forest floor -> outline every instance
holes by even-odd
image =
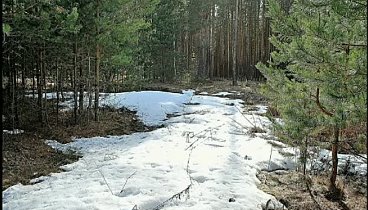
[[[136,113],[125,109],[104,108],[101,112],[99,123],[92,122],[87,125],[83,124],[76,126],[71,123],[72,113],[66,113],[59,119],[61,123],[47,127],[43,126],[35,122],[21,128],[25,133],[14,135],[3,133],[3,190],[17,183],[28,184],[31,179],[50,174],[63,171],[60,166],[72,163],[76,161],[80,158],[77,154],[73,153],[66,154],[55,150],[45,144],[45,139],[52,139],[57,140],[61,143],[66,143],[71,142],[73,138],[82,137],[86,137],[130,134],[137,132],[151,131],[156,128],[144,125],[141,121],[137,119]],[[258,176],[261,182],[258,188],[278,198],[286,201],[290,209],[365,209],[367,204],[367,185],[366,180],[361,180],[339,181],[340,185],[345,194],[337,201],[332,201],[326,198],[328,175],[320,176],[313,176],[306,182],[301,174],[296,172],[266,172],[262,171]],[[191,84],[168,84],[158,83],[146,85],[143,90],[154,90],[172,92],[180,92],[184,89],[191,89],[195,90],[196,94],[210,95],[215,94],[220,97],[224,97],[243,100],[246,105],[255,105],[260,104],[267,105],[267,100],[259,94],[259,83],[251,82],[240,82],[238,86],[231,86],[231,81],[216,81]],[[238,93],[229,95],[225,94],[217,94],[222,92],[233,93]],[[55,120],[55,116],[49,115],[51,121]],[[308,191],[305,182],[310,184]]]
[[[252,81],[239,81],[237,86],[232,86],[232,82],[228,80],[219,80],[217,81],[205,81],[201,82],[189,83],[168,84],[160,83],[148,84],[143,87],[144,90],[154,90],[172,92],[180,93],[186,89],[191,89],[195,90],[195,94],[211,95],[215,94],[219,97],[224,97],[232,99],[240,99],[244,101],[248,105],[253,105],[258,104],[266,105],[268,100],[259,93],[260,89],[260,83]],[[229,92],[231,94],[225,94]]]
[[[367,192],[366,177],[343,176],[339,176],[337,182],[338,188],[342,190],[334,195],[331,195],[328,190],[328,174],[309,176],[311,175],[303,176],[302,173],[294,171],[287,171],[279,170],[272,172],[261,171],[257,176],[261,183],[259,187],[261,190],[274,196],[278,200],[282,201],[289,210],[311,210],[318,209],[322,210],[326,209],[333,210],[362,210],[367,208]]]

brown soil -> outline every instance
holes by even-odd
[[[366,209],[367,205],[367,195],[366,182],[365,178],[355,179],[358,177],[339,177],[337,186],[340,191],[331,196],[328,190],[328,175],[308,176],[306,178],[300,173],[292,171],[283,171],[267,172],[261,171],[257,176],[261,182],[259,186],[260,189],[276,197],[276,199],[280,200],[285,203],[289,210],[314,210],[319,209],[323,210],[327,209],[332,210],[359,210]]]

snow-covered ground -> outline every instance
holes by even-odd
[[[149,132],[127,135],[76,139],[71,143],[63,145],[51,140],[46,141],[52,147],[66,152],[73,150],[84,155],[79,161],[62,167],[66,172],[53,174],[31,181],[36,184],[26,186],[18,184],[3,191],[3,209],[28,209],[94,209],[129,210],[133,209],[150,210],[158,209],[175,210],[187,209],[198,210],[247,209],[251,210],[258,209],[272,197],[256,187],[259,182],[256,176],[258,169],[294,169],[296,158],[292,155],[283,156],[282,154],[296,154],[297,150],[269,139],[270,133],[267,127],[270,123],[267,118],[257,115],[257,112],[241,113],[242,101],[203,95],[193,95],[193,91],[185,91],[181,94],[155,91],[102,94],[101,105],[119,107],[123,106],[136,111],[139,117],[148,125],[164,124],[165,127]],[[262,128],[268,132],[252,134],[249,132],[254,126]],[[266,107],[259,106],[259,112],[266,112]],[[273,147],[276,143],[282,146]],[[168,118],[169,114],[176,117]]]

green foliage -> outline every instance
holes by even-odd
[[[78,11],[79,10],[75,7],[73,7],[70,13],[66,15],[64,30],[67,32],[76,34],[77,33],[78,33],[81,27],[81,25],[78,25],[77,22],[79,16]]]
[[[156,79],[173,80],[177,75],[175,70],[180,62],[180,58],[183,56],[177,51],[176,43],[180,35],[184,29],[183,19],[184,15],[184,5],[182,1],[178,0],[162,0],[156,3],[154,10],[150,13],[146,15],[148,21],[152,22],[151,26],[145,31],[145,36],[143,36],[141,40],[142,52],[148,56],[146,57],[141,57],[142,61],[144,64],[146,72]]]
[[[274,33],[270,40],[277,49],[272,55],[272,61],[267,64],[258,64],[257,66],[267,79],[267,83],[264,88],[264,93],[272,100],[272,104],[280,111],[284,123],[276,126],[279,132],[292,139],[301,139],[305,136],[314,132],[322,127],[326,130],[330,130],[336,126],[342,129],[360,122],[366,122],[367,114],[367,71],[367,45],[366,8],[352,1],[346,1],[332,0],[324,2],[316,0],[298,0],[294,2],[290,11],[285,11],[278,0],[269,0],[269,15],[272,19],[271,27]],[[291,74],[293,78],[289,79]]]
[[[95,52],[96,45],[98,42],[101,52],[101,73],[106,80],[109,86],[113,75],[119,75],[124,70],[132,69],[138,62],[138,56],[142,50],[139,46],[139,41],[143,31],[150,27],[150,23],[144,19],[146,12],[153,10],[157,0],[129,1],[130,0],[108,0],[106,1],[99,1],[99,18],[96,17],[97,1],[80,1],[78,5],[79,16],[72,12],[68,17],[72,20],[77,19],[77,23],[81,24],[80,30],[78,34],[87,47],[91,52]],[[97,27],[100,32],[97,34]],[[136,72],[130,71],[134,74]]]
[[[9,24],[3,23],[2,26],[3,33],[6,33],[4,34],[9,35],[11,31],[11,28]]]

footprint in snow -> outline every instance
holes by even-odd
[[[120,193],[117,194],[117,196],[121,197],[134,196],[140,194],[141,192],[138,188],[134,187],[131,187],[123,189]]]
[[[197,176],[192,178],[199,183],[203,183],[209,180],[209,178],[204,176]]]
[[[156,168],[156,167],[161,165],[154,163],[150,163],[150,164],[152,168]]]

